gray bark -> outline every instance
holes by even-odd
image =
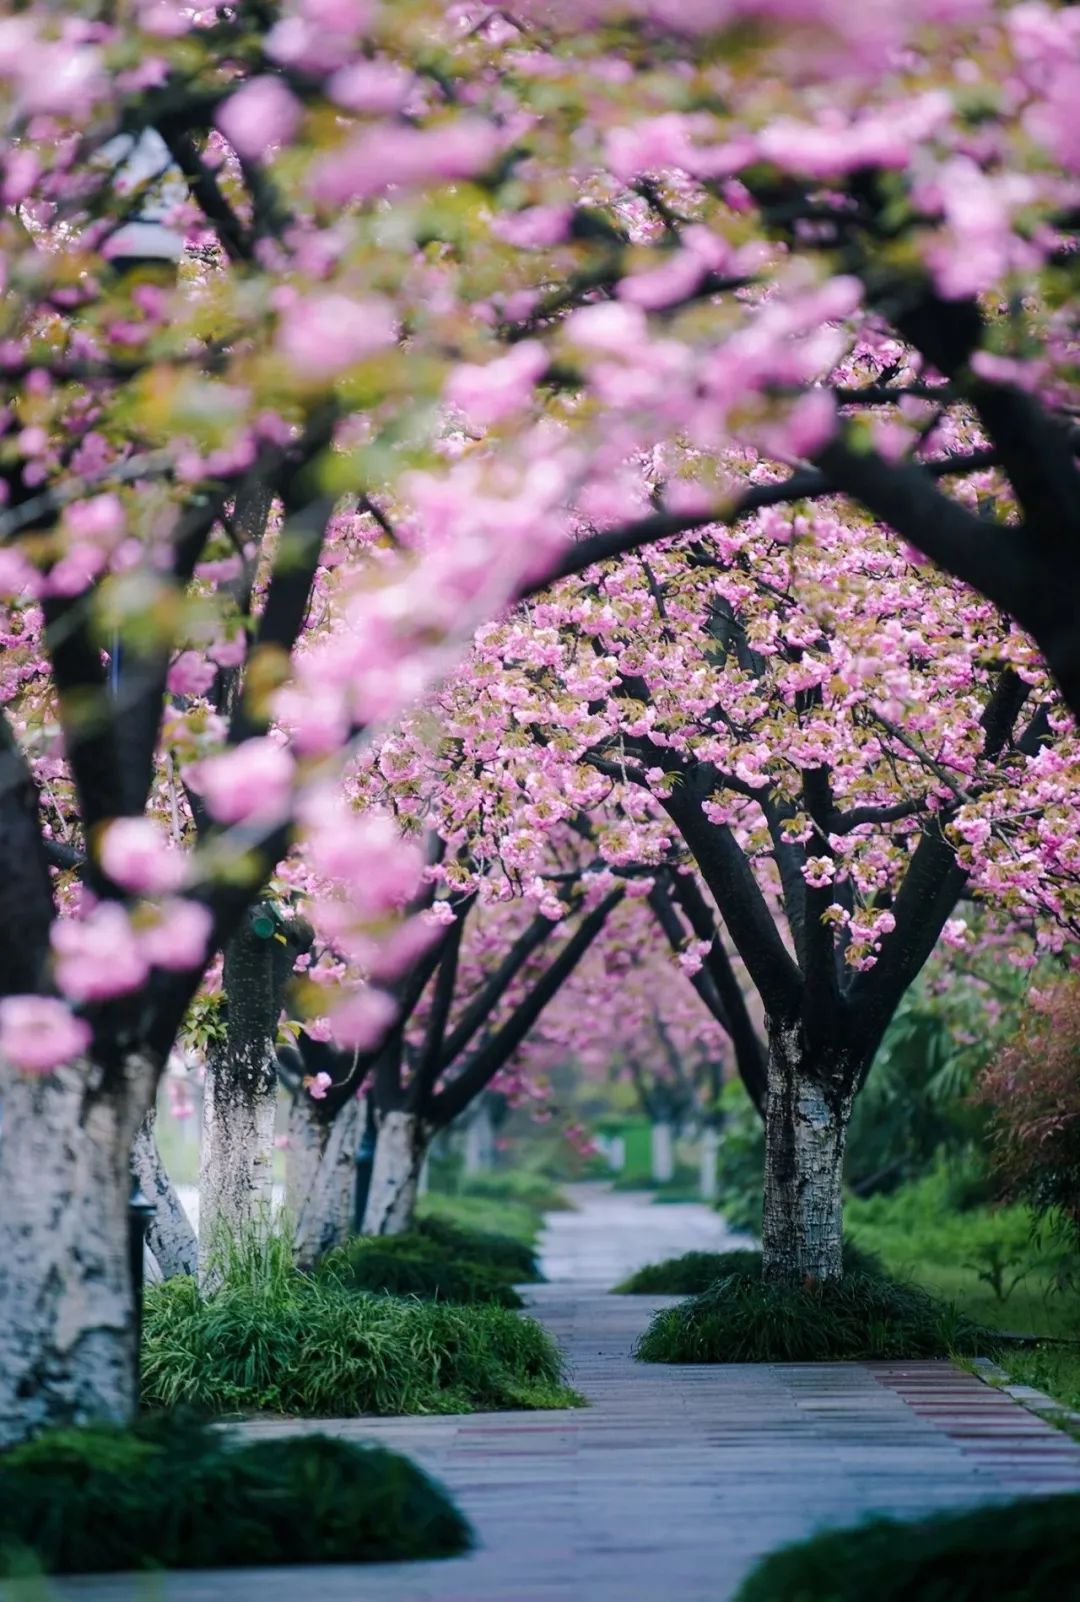
[[[131,1167],[141,1189],[155,1209],[147,1230],[147,1243],[163,1279],[186,1275],[195,1276],[198,1270],[198,1248],[195,1232],[162,1162],[155,1135],[156,1112],[152,1108],[139,1126],[132,1148]]]
[[[842,1175],[845,1139],[851,1107],[851,1093],[839,1091],[811,1073],[803,1055],[798,1028],[776,1031],[770,1043],[766,1129],[766,1160],[763,1217],[763,1273],[766,1280],[777,1283],[839,1280],[842,1276]]]
[[[0,1448],[43,1428],[93,1419],[130,1420],[136,1405],[136,1338],[128,1243],[129,1158],[135,1131],[152,1099],[155,1076],[147,1060],[133,1056],[113,1073],[107,1090],[101,1068],[87,1061],[68,1065],[46,1076],[25,1076],[0,1065],[3,1106],[0,1138]]]
[[[324,1151],[306,1205],[295,1221],[295,1246],[298,1264],[307,1268],[325,1253],[346,1240],[351,1227],[356,1179],[355,1155],[363,1120],[363,1106],[355,1095],[342,1107],[330,1128]]]
[[[405,1233],[411,1228],[414,1218],[420,1172],[432,1131],[417,1115],[403,1111],[385,1113],[379,1124],[374,1165],[363,1225],[365,1234],[387,1236]]]
[[[293,1226],[297,1226],[311,1202],[332,1125],[319,1114],[319,1107],[301,1086],[292,1097],[289,1113],[286,1161],[285,1210]]]
[[[282,989],[275,968],[277,953],[273,939],[258,938],[246,923],[230,940],[225,950],[223,984],[227,1000],[226,1039],[209,1054],[204,1085],[199,1218],[199,1280],[207,1289],[219,1278],[222,1259],[232,1243],[267,1234],[272,1218],[272,1173],[277,1087],[275,1044]]]

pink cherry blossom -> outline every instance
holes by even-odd
[[[169,690],[175,695],[188,697],[204,695],[214,681],[216,671],[215,664],[194,651],[185,651],[180,654],[170,666],[167,681]]]
[[[365,986],[344,999],[330,1011],[329,1021],[333,1037],[342,1047],[363,1051],[371,1049],[381,1041],[397,1015],[397,1004],[387,992],[370,986]]]
[[[154,894],[175,890],[184,881],[186,862],[183,854],[171,846],[161,825],[146,816],[113,820],[103,831],[99,847],[99,859],[105,872],[117,886],[137,894]]]
[[[136,990],[146,977],[150,967],[126,913],[117,903],[104,902],[79,919],[63,919],[54,924],[51,934],[54,973],[58,987],[66,996],[77,1003],[109,1000]]]
[[[293,783],[295,764],[290,754],[271,737],[255,737],[230,750],[199,762],[189,775],[189,781],[202,796],[210,813],[217,821],[227,824],[264,820],[283,814],[288,805]]]
[[[298,375],[315,380],[332,378],[364,359],[394,344],[397,332],[393,311],[388,302],[368,298],[355,300],[340,293],[321,293],[290,303],[281,314],[277,342],[278,350]]]
[[[241,156],[253,159],[262,158],[275,146],[289,143],[299,125],[301,110],[299,103],[280,78],[268,75],[249,80],[224,102],[217,115],[217,126]]]
[[[169,898],[152,912],[152,920],[140,926],[138,932],[139,949],[152,966],[168,970],[183,971],[201,967],[205,963],[213,922],[209,909],[200,903],[184,898]]]
[[[16,1069],[28,1073],[46,1073],[81,1056],[91,1044],[92,1032],[86,1021],[76,1017],[63,1002],[49,997],[30,995],[11,995],[0,1000],[0,1058]]]

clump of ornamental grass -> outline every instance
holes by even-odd
[[[549,1334],[536,1322],[495,1305],[464,1306],[354,1291],[331,1275],[307,1275],[292,1268],[286,1240],[272,1239],[260,1248],[248,1247],[234,1254],[217,1288],[204,1296],[193,1279],[179,1277],[147,1290],[144,1310],[142,1370],[143,1400],[150,1407],[186,1406],[219,1416],[260,1412],[319,1417],[573,1406],[578,1399],[564,1385],[561,1357]]]
[[[350,1290],[415,1297],[427,1300],[465,1304],[491,1303],[506,1308],[521,1308],[523,1301],[503,1270],[474,1258],[449,1255],[432,1239],[420,1232],[392,1237],[356,1237],[325,1255],[317,1268],[321,1278],[333,1278]]]
[[[760,1250],[748,1248],[717,1252],[691,1251],[680,1256],[641,1268],[614,1288],[614,1294],[664,1294],[688,1296],[704,1293],[717,1281],[734,1273],[762,1274],[762,1254]],[[885,1275],[883,1266],[876,1255],[845,1241],[843,1251],[845,1272]]]
[[[361,1446],[317,1435],[247,1444],[182,1414],[141,1418],[129,1429],[100,1425],[53,1430],[0,1455],[0,1576],[222,1566],[383,1561],[451,1556],[472,1544],[469,1526],[442,1489],[408,1460],[379,1446]]]
[[[856,1528],[826,1533],[770,1554],[756,1566],[736,1593],[736,1602],[891,1602],[1080,1602],[1080,1496],[1058,1495],[934,1516],[915,1523],[881,1520]]]
[[[919,1288],[864,1271],[847,1272],[841,1281],[786,1286],[763,1283],[760,1272],[741,1270],[716,1281],[707,1291],[656,1315],[638,1343],[635,1354],[644,1361],[670,1363],[706,1363],[842,1361],[944,1357],[953,1353],[983,1353],[992,1347],[995,1339],[949,1303],[938,1300]]]
[[[531,1244],[507,1234],[473,1228],[444,1217],[428,1215],[418,1218],[416,1231],[448,1256],[463,1262],[472,1262],[501,1273],[511,1283],[537,1283],[543,1280],[536,1251]]]

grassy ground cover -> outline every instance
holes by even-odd
[[[287,1242],[272,1240],[266,1250],[237,1253],[219,1289],[204,1297],[193,1280],[177,1278],[147,1291],[144,1316],[143,1393],[147,1406],[188,1406],[217,1415],[266,1411],[311,1417],[561,1407],[578,1400],[564,1385],[561,1358],[551,1337],[534,1321],[495,1305],[461,1305],[357,1292],[331,1274],[304,1275],[292,1269]]]
[[[102,1425],[51,1431],[0,1456],[0,1576],[161,1568],[379,1561],[449,1556],[471,1543],[469,1527],[442,1490],[409,1461],[378,1446],[360,1446],[315,1435],[245,1445],[188,1418],[160,1416],[140,1420],[130,1431]]]
[[[1016,1502],[1003,1511],[1000,1506],[940,1515],[910,1524],[883,1519],[859,1528],[828,1532],[770,1554],[757,1565],[737,1592],[735,1602],[892,1602],[1076,1602],[1080,1602],[1080,1496],[1055,1496]]]
[[[692,1296],[705,1292],[718,1280],[734,1273],[760,1274],[762,1259],[760,1249],[746,1248],[720,1252],[695,1251],[641,1268],[614,1288],[613,1294],[662,1294]],[[879,1274],[883,1272],[881,1262],[872,1254],[847,1241],[843,1250],[846,1270]]]
[[[975,1355],[986,1348],[982,1332],[955,1308],[932,1297],[917,1286],[896,1282],[876,1271],[849,1270],[841,1281],[815,1285],[777,1286],[763,1283],[757,1266],[718,1279],[709,1289],[657,1314],[638,1343],[635,1355],[650,1363],[734,1363],[820,1361],[862,1361],[946,1356],[953,1351]]]
[[[1075,1256],[1023,1206],[978,1207],[959,1212],[950,1203],[949,1176],[943,1169],[888,1196],[849,1201],[844,1218],[852,1239],[878,1255],[888,1269],[957,1304],[972,1321],[1009,1333],[1050,1337],[1050,1343],[1030,1348],[1004,1342],[994,1355],[1015,1380],[1041,1389],[1080,1410],[1080,1345],[1055,1345],[1053,1339],[1080,1341],[1080,1293]]]

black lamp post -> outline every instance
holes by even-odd
[[[138,1388],[144,1280],[144,1257],[147,1229],[157,1209],[141,1190],[137,1177],[133,1173],[128,1206],[128,1228],[129,1268],[133,1295],[135,1346],[136,1396]]]

